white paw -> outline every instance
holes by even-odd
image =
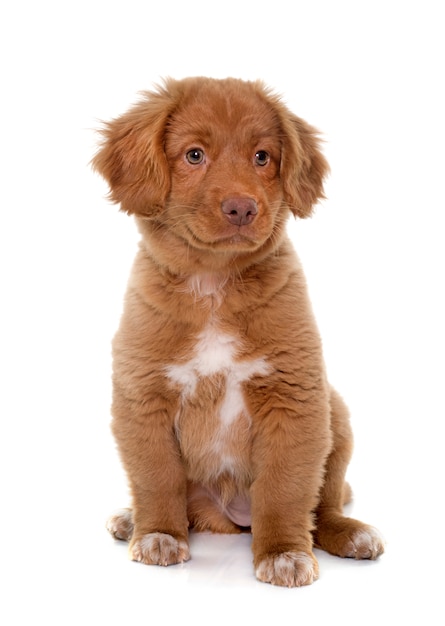
[[[161,533],[152,533],[144,535],[141,539],[135,541],[130,547],[130,559],[147,564],[151,564],[167,566],[173,564],[181,563],[190,559],[189,547],[185,541],[179,541],[169,534]]]
[[[362,559],[375,559],[384,552],[384,539],[378,530],[371,526],[367,526],[365,529],[356,531],[351,537],[350,541],[346,546],[346,551],[345,556],[349,558]]]
[[[291,587],[297,587],[310,584],[318,578],[318,566],[315,558],[304,552],[286,552],[273,556],[268,556],[262,560],[256,570],[256,576],[260,581],[282,586]]]
[[[118,509],[107,521],[106,526],[107,529],[114,538],[119,540],[130,541],[134,528],[131,509]]]

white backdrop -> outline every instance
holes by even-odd
[[[1,84],[1,305],[0,348],[1,370],[1,567],[3,580],[0,616],[3,624],[95,624],[162,619],[186,624],[311,621],[319,625],[334,616],[346,624],[401,623],[408,618],[430,624],[443,623],[441,509],[443,495],[444,343],[444,109],[443,83],[445,50],[440,0],[239,1],[207,2],[112,0],[71,2],[9,0],[0,8]],[[322,131],[332,171],[325,200],[311,220],[289,223],[290,232],[304,265],[323,339],[330,378],[350,404],[357,447],[349,476],[357,496],[350,512],[378,526],[387,538],[387,552],[377,564],[342,561],[320,553],[321,579],[309,589],[279,590],[254,581],[247,537],[193,537],[191,563],[166,569],[143,567],[127,561],[125,546],[113,544],[104,531],[104,519],[113,508],[128,504],[126,485],[109,431],[110,341],[119,319],[124,288],[138,237],[132,221],[105,200],[106,185],[90,171],[88,163],[94,153],[98,121],[121,114],[141,91],[168,75],[261,78],[283,95],[289,107]]]

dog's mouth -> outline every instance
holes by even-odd
[[[253,233],[251,228],[242,226],[240,227],[232,227],[230,232],[222,232],[210,237],[199,234],[187,227],[187,231],[189,243],[198,248],[218,250],[225,251],[250,250],[258,248],[263,242],[259,240],[255,233]]]

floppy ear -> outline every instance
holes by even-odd
[[[294,215],[303,218],[311,215],[313,208],[317,201],[324,198],[323,182],[325,177],[329,172],[329,165],[319,149],[320,142],[317,130],[293,114],[288,113],[284,122],[284,142],[282,155],[281,170],[285,199]]]
[[[100,148],[92,161],[93,169],[100,173],[108,183],[110,188],[109,198],[116,203],[121,203],[121,209],[127,212],[149,217],[157,213],[163,206],[170,188],[170,179],[168,166],[163,146],[165,129],[168,118],[174,106],[174,98],[168,91],[169,82],[166,80],[166,87],[156,92],[143,92],[143,99],[126,113],[113,121],[106,123],[101,131],[103,140]]]

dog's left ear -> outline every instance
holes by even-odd
[[[329,171],[328,163],[320,150],[320,142],[317,131],[303,120],[289,112],[284,121],[284,140],[281,165],[281,174],[285,199],[290,209],[294,215],[302,218],[310,216],[317,201],[324,198],[323,182]]]

